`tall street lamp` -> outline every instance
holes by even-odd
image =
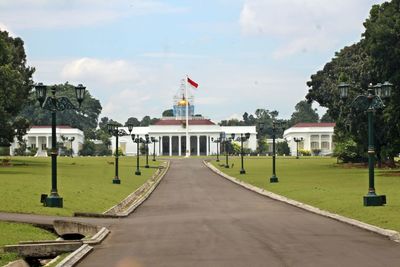
[[[247,133],[243,135],[242,133],[241,133],[237,140],[241,142],[241,167],[240,174],[245,174],[246,172],[244,168],[244,155],[243,142],[249,139],[250,137],[250,133]]]
[[[299,138],[294,137],[293,139],[295,143],[296,141],[296,159],[299,159],[299,143],[303,141],[304,140],[303,137],[299,137]]]
[[[141,173],[139,163],[139,147],[141,142],[142,144],[144,140],[137,134],[138,135],[132,134],[131,135],[132,141],[136,143],[137,147],[137,161],[135,175],[141,175]]]
[[[52,146],[51,153],[52,185],[51,192],[49,196],[43,196],[42,203],[43,201],[44,206],[51,207],[63,207],[63,198],[59,196],[57,188],[57,155],[58,157],[56,134],[56,115],[57,111],[62,111],[70,109],[76,109],[75,107],[67,97],[56,97],[56,86],[51,86],[51,91],[52,95],[46,97],[47,91],[48,86],[38,83],[35,88],[36,97],[40,104],[41,108],[51,111],[52,117]],[[75,92],[79,107],[80,108],[85,96],[85,89],[87,88],[80,84],[75,87]]]
[[[376,110],[383,109],[385,106],[382,99],[388,99],[391,95],[392,83],[386,82],[382,84],[378,83],[377,85],[373,86],[372,84],[368,87],[366,95],[360,95],[356,97],[353,101],[350,106],[364,112],[366,111],[368,116],[368,155],[369,177],[369,187],[367,195],[363,197],[364,206],[381,206],[386,204],[386,195],[377,195],[375,191],[374,180],[375,149],[374,144],[374,115]],[[338,86],[340,93],[341,98],[345,101],[348,97],[348,92],[351,85],[344,83],[340,83]]]
[[[114,185],[115,184],[120,184],[121,182],[118,172],[119,170],[119,153],[118,149],[119,145],[119,136],[123,136],[128,134],[123,129],[119,129],[120,126],[118,124],[112,123],[108,123],[107,126],[109,133],[116,138],[115,151],[115,176],[112,181]]]
[[[217,157],[216,162],[217,162],[221,161],[219,159],[219,147],[221,142],[221,138],[216,138],[215,140],[212,136],[211,141],[217,144]]]
[[[145,168],[149,168],[148,157],[149,152],[148,145],[150,143],[150,139],[148,134],[145,134],[144,145],[145,143],[145,149],[146,159],[146,163]]]
[[[228,138],[225,133],[223,134],[224,138],[223,136],[224,141],[222,142],[224,142],[225,154],[226,159],[225,168],[229,168],[228,155],[229,157],[228,149],[228,145],[231,144],[232,140],[234,140],[235,136],[234,132],[233,134],[232,132],[231,137]]]
[[[270,178],[270,183],[275,183],[279,182],[278,178],[276,175],[276,124],[277,124],[275,120],[273,120],[272,125],[272,135],[273,143],[272,141],[273,149],[272,154],[273,152],[272,159],[272,175]],[[264,123],[260,123],[260,131],[262,131],[264,127]]]
[[[155,151],[155,146],[158,141],[155,137],[151,137],[151,141],[153,144],[153,157],[152,161],[156,161],[155,154],[156,154]]]

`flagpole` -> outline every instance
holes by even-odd
[[[189,130],[189,119],[188,100],[189,102],[188,95],[187,83],[188,81],[188,75],[186,75],[185,84],[185,89],[186,107],[186,157],[189,157],[190,155],[190,147]]]

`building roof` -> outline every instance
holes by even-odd
[[[335,127],[336,124],[334,123],[298,123],[291,127],[299,128],[302,127],[312,127],[310,128],[315,127]]]
[[[154,125],[160,126],[163,125],[181,125],[185,123],[186,121],[183,119],[163,119],[154,123]],[[189,120],[189,125],[216,125],[211,120],[207,119],[194,119]]]

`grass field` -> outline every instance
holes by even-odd
[[[132,157],[120,157],[119,162],[119,176],[121,180],[121,185],[111,184],[114,177],[114,159],[111,157],[78,157],[74,158],[62,157],[58,157],[58,191],[64,202],[64,208],[52,208],[44,207],[40,202],[40,196],[42,193],[49,194],[51,187],[51,161],[50,157],[43,158],[23,157],[12,157],[12,166],[5,167],[0,165],[0,211],[71,216],[75,211],[86,212],[103,212],[117,203],[143,184],[156,170],[159,162],[148,161],[151,167],[150,169],[141,168],[142,176],[137,176],[134,174],[136,166],[136,158]],[[145,161],[141,159],[141,167]]]
[[[32,226],[27,224],[3,222],[0,221],[0,266],[4,265],[11,261],[13,261],[19,258],[18,255],[10,253],[3,253],[1,249],[4,245],[16,244],[20,241],[25,240],[25,241],[36,240],[53,240],[57,238],[57,236],[45,230],[38,228]]]
[[[256,186],[281,195],[339,214],[385,228],[400,231],[400,218],[399,214],[400,206],[400,170],[376,169],[375,185],[378,194],[386,194],[388,205],[380,207],[364,207],[362,198],[368,191],[368,168],[360,166],[354,167],[347,165],[338,165],[335,158],[311,157],[304,157],[297,159],[290,157],[277,157],[277,175],[279,179],[279,183],[270,184],[269,179],[272,173],[272,157],[245,157],[245,166],[246,174],[240,175],[240,157],[231,157],[229,163],[234,164],[233,168],[227,169],[220,165],[225,162],[225,158],[220,162],[210,161],[223,172]]]

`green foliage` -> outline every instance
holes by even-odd
[[[311,152],[312,155],[315,156],[319,156],[321,152],[321,149],[312,149]]]
[[[240,143],[239,145],[237,142],[232,142],[231,145],[231,154],[236,155],[240,155],[241,149]]]
[[[306,97],[308,101],[317,101],[320,105],[328,108],[327,112],[332,119],[336,121],[335,135],[337,145],[351,138],[357,145],[356,151],[361,152],[358,156],[363,158],[362,151],[367,151],[367,118],[364,112],[350,109],[350,103],[357,95],[364,94],[368,84],[382,82],[387,80],[394,84],[391,101],[385,101],[386,109],[376,111],[376,118],[375,137],[375,143],[378,160],[385,156],[393,161],[395,155],[400,154],[400,104],[400,94],[399,90],[400,78],[400,23],[399,0],[395,0],[372,6],[369,17],[364,24],[365,28],[364,38],[355,44],[344,48],[338,52],[332,60],[325,65],[323,69],[311,76],[311,80],[307,84],[310,88],[309,92]],[[339,97],[338,83],[344,81],[351,84],[348,101],[343,102]]]
[[[6,156],[10,155],[10,148],[9,146],[5,146],[5,147],[0,146],[0,156]]]
[[[102,108],[99,101],[90,95],[89,90],[87,90],[85,97],[80,110],[67,110],[57,113],[57,125],[68,125],[72,127],[77,128],[83,131],[86,138],[93,138],[96,127],[97,127],[99,114],[101,113]],[[38,101],[37,101],[34,93],[31,93],[29,97],[29,104],[22,110],[21,115],[29,120],[32,125],[51,125],[51,112],[40,108]],[[67,82],[68,83],[57,85],[56,86],[57,91],[56,96],[67,96],[75,106],[78,107],[78,103],[75,94],[75,87]]]
[[[303,100],[296,104],[295,109],[295,110],[291,116],[290,123],[290,125],[294,125],[298,123],[305,122],[318,122],[319,120],[319,116],[315,109],[312,109],[312,104],[306,101],[307,100]]]
[[[310,150],[300,149],[299,150],[299,154],[302,156],[311,156],[311,151]]]
[[[96,149],[95,148],[95,143],[91,141],[87,140],[86,139],[82,146],[82,148],[79,152],[79,155],[82,156],[94,156],[95,154]]]
[[[279,155],[290,155],[290,148],[287,142],[288,141],[283,141],[285,142],[277,142],[276,145],[276,153]]]
[[[340,160],[346,163],[349,162],[358,162],[365,161],[365,157],[359,156],[363,154],[364,153],[360,151],[360,149],[354,141],[350,139],[344,141],[343,142],[337,143],[334,149],[334,156],[335,156]]]
[[[132,127],[136,127],[140,126],[140,122],[137,118],[133,117],[131,117],[125,122],[124,126],[126,127],[130,124],[134,126]]]
[[[169,109],[162,112],[162,117],[171,117],[175,116],[173,114],[173,109]]]
[[[266,154],[268,150],[268,146],[267,142],[265,138],[261,139],[258,139],[257,152],[257,153],[262,154]]]
[[[26,66],[26,56],[24,48],[24,42],[19,38],[10,37],[7,31],[0,31],[0,115],[0,147],[8,147],[13,140],[15,136],[20,140],[25,133],[29,125],[26,119],[18,116],[26,102],[29,94],[33,86],[32,75],[36,69]]]

